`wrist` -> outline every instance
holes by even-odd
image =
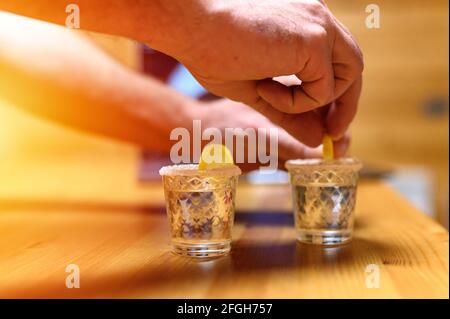
[[[197,42],[202,29],[206,28],[205,24],[209,21],[208,15],[213,1],[209,0],[189,0],[189,3],[185,0],[153,0],[143,5],[144,15],[143,23],[139,23],[136,31],[138,40],[146,43],[153,48],[157,50],[178,58],[182,53],[187,51]]]

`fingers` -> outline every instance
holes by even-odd
[[[283,129],[279,128],[278,131],[278,139],[279,147],[278,154],[280,158],[285,160],[289,159],[318,158],[322,156],[322,151],[320,146],[314,148],[306,146],[298,140],[289,134]]]
[[[289,86],[284,85],[275,80],[269,79],[258,82],[257,89],[259,96],[269,103],[276,109],[282,112],[290,114],[301,113],[309,111],[319,107],[332,101],[334,97],[334,75],[332,63],[331,51],[325,38],[327,37],[326,32],[322,35],[314,37],[315,44],[311,55],[302,68],[296,75],[301,81],[301,85]]]
[[[273,80],[269,79],[264,80],[260,81],[257,85],[257,90],[260,96],[262,94],[263,99],[282,112],[286,109],[291,109],[291,105],[293,104],[293,93],[296,86],[300,86],[302,82],[295,76],[291,75],[292,76],[284,76],[274,77]],[[281,107],[284,105],[285,107]]]
[[[301,113],[301,111],[297,109],[296,111],[294,108],[294,96],[293,94],[294,86],[287,86],[271,79],[261,80],[257,85],[257,94],[274,108],[279,111],[287,113]]]
[[[291,135],[308,146],[312,147],[316,147],[320,145],[324,134],[324,124],[323,119],[320,115],[313,111],[299,114],[287,114],[275,109],[267,102],[261,99],[260,101],[252,106],[256,110],[268,118],[273,123],[283,128]]]
[[[320,146],[314,148],[306,146],[283,130],[284,129],[279,129],[279,145],[278,156],[279,154],[278,168],[282,170],[286,170],[285,165],[285,161],[292,159],[301,159],[322,158],[322,147]]]
[[[316,147],[315,148],[307,147],[284,132],[280,130],[279,139],[279,169],[285,169],[285,162],[290,159],[303,159],[322,158],[322,146]],[[350,134],[346,133],[342,138],[334,142],[334,153],[336,158],[340,158],[346,156],[348,149],[350,145]]]
[[[350,140],[351,142],[350,135],[347,133],[346,133],[338,140],[333,143],[334,145],[334,152],[335,158],[338,158],[346,156],[348,149],[350,145]]]
[[[323,156],[322,149],[321,147],[312,148],[305,146],[304,145],[303,152],[303,157],[300,157],[304,159],[320,158]]]
[[[199,78],[197,79],[211,92],[220,96],[227,96],[231,99],[244,102],[246,104],[251,106],[257,111],[266,117],[275,124],[283,128],[290,134],[308,146],[315,147],[320,145],[323,136],[324,128],[324,118],[312,111],[300,114],[287,114],[276,109],[267,102],[259,97],[256,91],[256,82],[250,81],[240,81],[221,83],[212,83]]]
[[[315,43],[305,67],[301,70],[296,75],[302,82],[301,86],[296,88],[294,92],[294,107],[308,111],[324,105],[331,102],[334,98],[334,90],[335,84],[334,77],[334,72],[332,62],[332,51],[330,45],[330,41],[325,30],[322,30],[323,33],[317,32]]]
[[[333,139],[336,140],[340,139],[344,134],[355,116],[357,109],[360,94],[362,85],[362,78],[360,75],[359,78],[332,104],[330,108],[326,119],[326,123],[327,133],[330,134]]]
[[[338,122],[331,125],[333,138],[340,138],[355,115],[359,95],[361,89],[360,80],[363,67],[363,60],[361,52],[351,34],[336,20],[336,34],[332,57],[324,39],[317,41],[323,45],[315,45],[314,55],[305,63],[304,67],[296,76],[302,81],[301,85],[285,85],[286,82],[269,79],[259,81],[256,86],[258,95],[278,111],[290,114],[307,112],[320,107],[329,103],[337,98],[337,103],[332,112],[342,112],[342,114],[331,116],[331,122]],[[339,98],[345,93],[345,98]]]
[[[191,73],[203,87],[213,94],[221,97],[225,97],[231,100],[241,102],[248,105],[252,105],[258,102],[260,99],[256,89],[256,81],[249,80],[243,81],[228,81],[214,80],[202,77],[202,76],[194,72],[190,71]]]
[[[363,60],[361,51],[353,38],[346,28],[340,22],[335,19],[337,25],[338,25],[333,52],[333,63],[335,79],[335,95],[336,99],[330,108],[327,116],[326,125],[328,134],[335,140],[342,138],[356,114],[360,94],[362,86],[362,82]]]
[[[336,36],[335,43],[333,49],[333,66],[335,81],[335,88],[334,93],[336,98],[340,97],[361,75],[363,70],[363,59],[361,51],[351,35],[343,26],[338,26]]]

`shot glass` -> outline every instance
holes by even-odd
[[[159,172],[163,180],[166,203],[166,207],[171,235],[172,248],[174,253],[184,256],[205,258],[225,255],[229,253],[231,248],[231,233],[234,220],[235,200],[236,188],[241,170],[235,165],[207,170],[199,170],[197,164],[188,164],[162,167]]]
[[[285,164],[289,172],[292,194],[294,217],[298,240],[304,243],[326,245],[336,245],[350,241],[353,233],[354,217],[358,177],[362,164],[355,158],[342,158],[331,161],[325,161],[320,159],[302,160],[290,160]]]

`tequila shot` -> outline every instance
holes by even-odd
[[[159,172],[163,180],[166,203],[166,207],[171,235],[171,240],[174,253],[184,256],[195,257],[214,257],[228,254],[231,248],[231,233],[234,219],[235,199],[236,188],[241,170],[236,165],[228,165],[220,168],[200,170],[196,164],[186,164],[162,167]]]
[[[298,241],[305,243],[327,245],[334,245],[348,242],[352,238],[358,176],[362,165],[356,158],[343,158],[324,162],[322,159],[302,160],[290,160],[285,164],[289,172],[292,193],[294,217]]]

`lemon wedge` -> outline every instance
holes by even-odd
[[[220,144],[209,144],[204,147],[199,162],[199,166],[198,166],[200,170],[213,169],[222,168],[225,166],[234,165],[233,157],[232,157],[231,153],[228,148],[224,145]]]
[[[330,136],[328,135],[324,135],[322,143],[323,147],[323,159],[326,161],[330,161],[334,159],[334,155],[333,142]]]

